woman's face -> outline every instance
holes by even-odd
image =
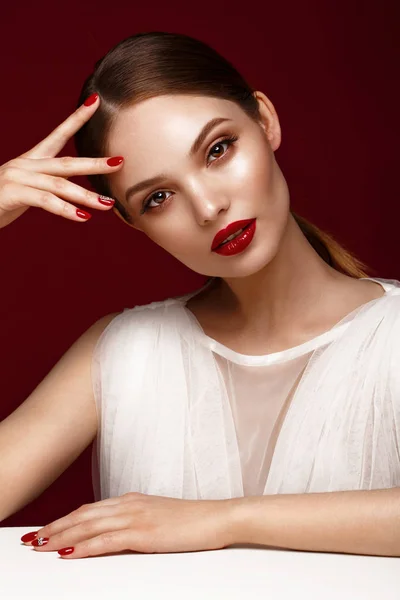
[[[244,277],[261,270],[276,254],[287,224],[289,212],[289,194],[285,179],[275,159],[274,151],[280,146],[280,130],[278,118],[272,104],[264,94],[257,92],[262,123],[255,123],[236,103],[218,98],[182,95],[167,95],[149,99],[121,111],[117,117],[109,136],[107,154],[111,156],[120,155],[125,158],[123,169],[110,176],[111,194],[124,205],[131,216],[133,227],[143,232],[157,244],[195,272],[209,276],[226,277]],[[215,234],[232,222],[256,218],[256,231],[251,243],[242,252],[228,256],[220,255],[211,249]],[[189,151],[201,130],[211,119],[225,119],[211,129],[192,155]],[[126,196],[128,189],[145,181],[159,176],[159,181],[147,184]]]

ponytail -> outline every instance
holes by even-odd
[[[323,231],[313,224],[304,218],[296,214],[292,210],[292,214],[306,238],[323,260],[337,270],[351,277],[357,278],[368,277],[366,270],[370,268],[357,258],[336,241],[331,235]]]

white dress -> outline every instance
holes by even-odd
[[[93,454],[93,482],[96,500],[118,496],[130,491],[187,499],[220,499],[254,495],[388,488],[400,486],[400,281],[366,278],[380,283],[386,291],[384,295],[359,307],[326,332],[298,346],[263,356],[242,355],[207,336],[185,302],[197,293],[126,309],[112,320],[99,339],[94,352],[92,367],[93,386],[99,420],[99,428]]]

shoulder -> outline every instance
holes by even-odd
[[[182,304],[171,299],[160,302],[154,302],[125,309],[121,312],[108,315],[97,322],[100,334],[97,339],[92,356],[92,373],[94,381],[102,381],[102,385],[111,385],[115,394],[128,380],[132,386],[139,386],[146,373],[156,378],[157,369],[168,360],[178,359],[182,352],[182,340],[190,326]]]
[[[115,312],[103,316],[93,323],[93,325],[87,330],[87,334],[89,331],[93,336],[100,335],[113,320],[121,314],[121,312]]]
[[[374,378],[377,383],[376,392],[390,393],[396,404],[400,407],[400,282],[394,280],[380,279],[386,286],[387,293],[381,298],[366,305],[361,313],[361,325],[366,335],[359,334],[355,324],[352,335],[357,338],[360,336],[359,352],[360,358],[363,358],[366,379]]]
[[[137,346],[139,343],[143,346],[144,340],[148,340],[157,335],[162,326],[166,330],[172,326],[176,321],[175,315],[179,315],[182,311],[184,304],[181,300],[182,297],[177,297],[135,306],[131,308],[125,308],[122,312],[111,313],[103,317],[94,323],[91,329],[95,337],[97,337],[97,348],[107,346],[112,353],[116,347],[128,344],[132,347],[133,345]]]

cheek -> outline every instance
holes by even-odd
[[[160,215],[159,221],[155,226],[146,228],[145,234],[155,243],[171,254],[176,256],[189,253],[196,250],[196,237],[193,233],[193,225],[187,224],[185,227],[183,215],[179,220],[175,215],[170,220],[166,218],[166,215]],[[159,222],[163,219],[163,224]]]
[[[263,148],[258,147],[256,148],[251,148],[238,154],[232,162],[228,174],[231,185],[234,192],[239,192],[243,198],[254,199],[255,194],[258,196],[268,191],[271,180],[271,169],[270,160]]]

